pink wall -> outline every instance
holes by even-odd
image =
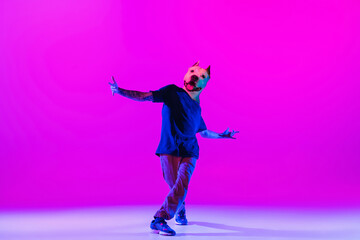
[[[199,135],[200,157],[191,182],[187,200],[192,203],[210,203],[259,205],[360,206],[360,82],[360,32],[359,1],[262,1],[141,1],[60,1],[0,1],[0,209],[125,204],[161,204],[168,189],[162,178],[159,159],[154,153],[160,138],[162,104],[135,102],[117,95],[113,97],[108,83],[112,74],[120,86],[127,89],[144,91],[155,90],[172,82],[180,87],[188,67],[198,60],[203,68],[211,65],[212,77],[200,98],[204,118],[209,129],[220,132],[228,127],[240,131],[236,140],[202,139]]]

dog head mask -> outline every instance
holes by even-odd
[[[198,92],[202,91],[205,87],[210,78],[210,66],[206,69],[199,67],[199,61],[197,61],[194,65],[189,68],[184,78],[184,85],[188,91],[193,92]]]

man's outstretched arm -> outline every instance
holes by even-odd
[[[143,92],[130,90],[126,90],[119,87],[114,79],[114,77],[112,77],[113,83],[108,82],[111,86],[112,94],[118,93],[119,94],[130,99],[138,101],[153,101],[153,96],[151,92]]]
[[[151,101],[153,100],[153,96],[151,92],[143,92],[130,90],[126,90],[119,87],[118,88],[118,93],[123,96],[133,100],[140,101]]]

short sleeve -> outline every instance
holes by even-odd
[[[202,131],[207,130],[207,128],[203,118],[202,117],[201,115],[200,125],[199,128],[197,132],[201,132]]]
[[[151,91],[153,96],[153,102],[166,102],[168,98],[170,90],[171,90],[172,86],[173,85],[168,85],[158,89],[160,90]]]

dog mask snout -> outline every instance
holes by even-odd
[[[192,82],[193,81],[198,81],[199,78],[197,77],[199,76],[193,75],[191,77]]]

